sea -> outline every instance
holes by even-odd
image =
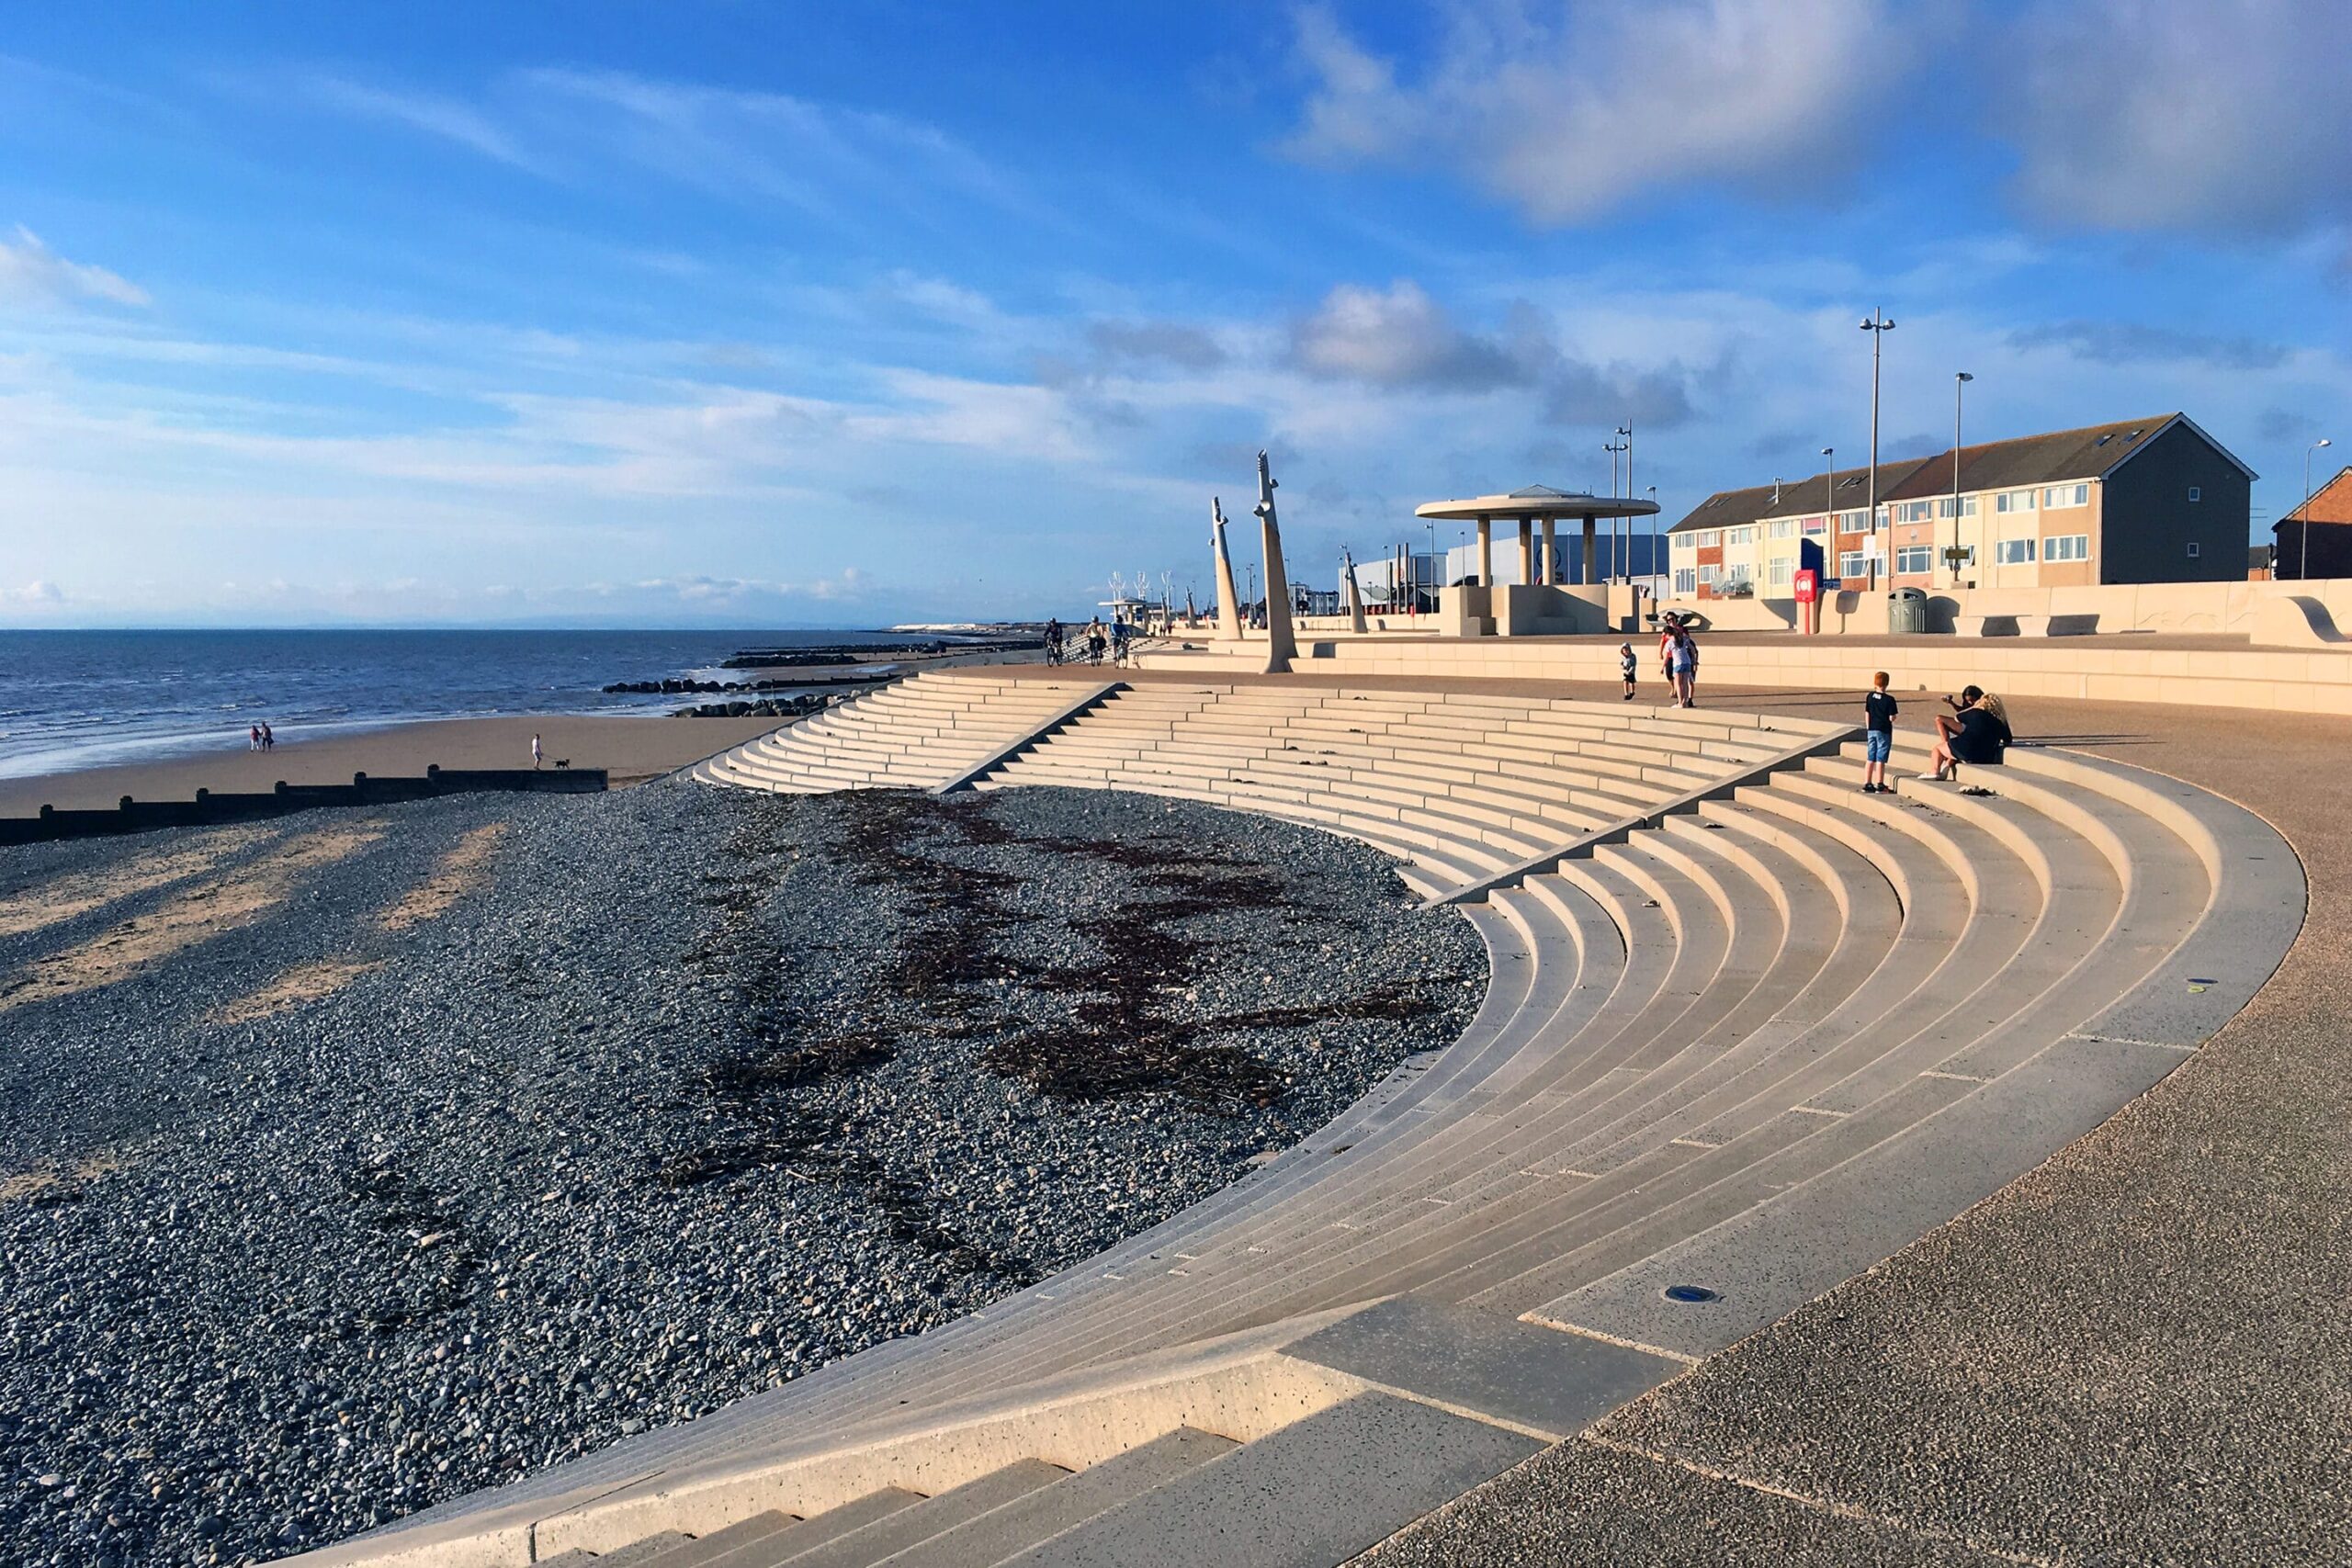
[[[709,698],[603,693],[606,683],[669,678],[751,681],[789,673],[780,671],[728,671],[719,667],[731,654],[752,648],[902,647],[914,640],[955,640],[936,633],[768,629],[666,631],[239,630],[0,631],[0,777],[20,777],[245,746],[248,727],[266,721],[282,741],[421,719],[545,713],[653,716]]]

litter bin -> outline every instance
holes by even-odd
[[[1894,635],[1920,635],[1927,631],[1928,596],[1924,591],[1915,588],[1901,588],[1888,593],[1888,631]]]

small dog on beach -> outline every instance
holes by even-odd
[[[571,761],[567,759],[557,759],[552,765],[559,770],[567,769],[571,766]]]

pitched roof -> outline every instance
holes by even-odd
[[[2307,512],[2311,522],[2321,525],[2352,523],[2352,466],[2346,466],[2333,478],[2316,489],[2305,502],[2290,511],[2280,520],[2281,525],[2303,522]]]
[[[1716,492],[1667,531],[1670,534],[1695,529],[1739,525],[1770,517],[1819,513],[1833,494],[1838,511],[1859,510],[1867,506],[1869,468],[1860,466],[1815,473],[1803,479],[1736,491]],[[1927,459],[1904,458],[1881,462],[1877,470],[1880,501],[1886,501],[1894,488],[1908,480]]]
[[[2176,423],[2187,428],[2242,469],[2245,467],[2180,412],[2176,412],[1961,447],[1959,486],[1963,492],[2005,490],[2105,478]],[[1774,503],[1772,487],[1718,492],[1668,532],[1816,513],[1824,474],[1781,485],[1781,501]],[[1948,495],[1953,488],[1953,450],[1949,448],[1931,456],[1880,465],[1879,499],[1886,502]],[[1858,468],[1838,480],[1838,509],[1865,505],[1864,470]]]

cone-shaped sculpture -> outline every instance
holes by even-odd
[[[1356,633],[1365,633],[1369,630],[1363,600],[1351,552],[1343,552],[1343,589],[1351,619],[1351,630]]]
[[[1221,498],[1212,497],[1212,530],[1215,578],[1217,598],[1217,635],[1221,640],[1240,640],[1244,634],[1244,607],[1239,604],[1227,538],[1227,521],[1221,511]]]
[[[1263,450],[1257,456],[1260,499],[1255,511],[1261,520],[1261,533],[1265,559],[1265,577],[1269,645],[1264,671],[1269,673],[1287,673],[1296,651],[1290,594],[1283,563],[1273,494],[1276,484],[1271,475],[1267,455]]]

